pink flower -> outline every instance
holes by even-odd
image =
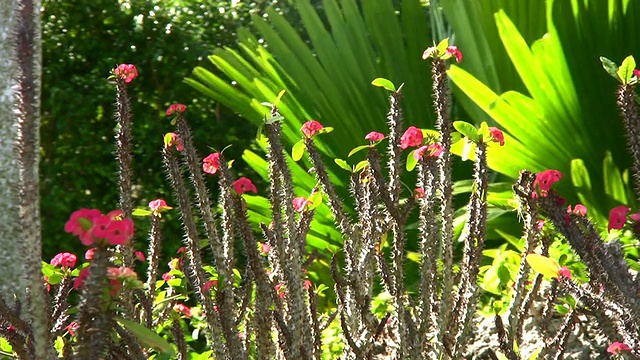
[[[613,354],[619,354],[626,351],[630,351],[633,349],[624,343],[618,342],[614,342],[607,348],[607,352]]]
[[[400,144],[401,149],[405,149],[409,147],[420,146],[422,142],[423,138],[423,134],[421,130],[411,125],[404,133],[401,138],[401,146]]]
[[[303,197],[297,197],[293,199],[293,205],[294,209],[298,212],[303,212],[308,204],[311,204],[310,201]]]
[[[166,115],[169,116],[173,115],[175,113],[182,113],[186,111],[186,105],[177,103],[173,103],[175,104],[170,105],[168,109],[166,111]]]
[[[383,140],[385,137],[385,135],[381,133],[373,131],[372,131],[365,136],[365,140],[368,140],[374,142]]]
[[[610,211],[608,229],[608,233],[613,229],[618,229],[618,230],[623,228],[626,221],[627,214],[631,211],[629,208],[623,205],[614,208]]]
[[[187,248],[183,246],[179,248],[176,253],[179,254],[185,253],[187,250]]]
[[[172,207],[168,206],[165,200],[161,199],[158,199],[151,201],[148,205],[154,215],[159,216],[160,216],[161,212],[172,209]]]
[[[558,273],[559,277],[565,278],[567,279],[571,279],[571,275],[572,276],[570,271],[565,265],[558,270]]]
[[[309,280],[304,280],[303,286],[305,290],[309,290],[310,287],[311,289],[312,284],[313,283]]]
[[[121,212],[112,212],[101,217],[94,223],[92,234],[95,239],[106,239],[110,245],[122,245],[128,242],[133,237],[134,225],[131,219],[124,218],[120,218]]]
[[[187,305],[180,303],[173,305],[173,310],[177,312],[182,314],[188,318],[192,317],[191,316],[191,310]]]
[[[172,132],[170,132],[171,139],[166,143],[165,142],[165,147],[169,148],[170,147],[174,145],[176,146],[176,150],[180,152],[184,150],[184,145],[182,140],[176,133]]]
[[[95,252],[96,248],[91,248],[86,251],[84,256],[86,260],[92,260]]]
[[[69,333],[72,337],[73,336],[75,335],[75,331],[79,328],[79,324],[75,321],[73,321],[66,327],[65,328]]]
[[[117,280],[136,279],[137,275],[134,270],[128,267],[120,266],[122,267],[111,267],[107,268],[107,277],[111,279]]]
[[[491,137],[491,140],[500,144],[500,146],[504,146],[504,135],[502,131],[495,127],[489,127],[488,129],[490,133]]]
[[[561,179],[563,175],[560,171],[556,170],[545,170],[545,171],[538,173],[534,181],[533,186],[533,191],[532,198],[537,198],[537,187],[539,187],[540,192],[540,196],[545,197],[547,196],[548,191],[553,184]]]
[[[130,83],[134,78],[138,76],[138,71],[136,67],[134,65],[130,64],[119,64],[118,67],[114,69],[114,74],[119,77],[123,79],[125,83]]]
[[[251,182],[251,180],[245,177],[241,177],[233,183],[234,189],[238,194],[242,194],[248,191],[249,191],[253,192],[257,194],[257,189],[255,185]]]
[[[81,270],[79,274],[74,281],[73,288],[77,290],[78,289],[82,288],[84,284],[84,282],[89,275],[90,273],[89,267],[86,267]]]
[[[425,198],[426,198],[426,195],[423,188],[415,188],[414,191],[414,196],[416,199]]]
[[[633,75],[638,78],[640,78],[640,70],[636,69],[633,70]]]
[[[544,226],[545,223],[544,220],[538,220],[536,223],[536,227],[538,230],[542,230]]]
[[[270,246],[269,244],[265,242],[261,242],[260,244],[259,242],[260,249],[260,253],[263,255],[267,255],[270,251]]]
[[[209,155],[205,158],[203,160],[203,171],[210,174],[215,174],[218,170],[220,167],[220,154],[216,152]]]
[[[284,283],[280,282],[282,283],[278,283],[275,287],[276,292],[277,292],[279,297],[282,299],[284,299],[285,295],[285,287]]]
[[[60,266],[63,268],[71,268],[75,267],[77,256],[74,254],[66,252],[62,252],[64,253],[59,253],[52,258],[50,262],[50,264],[56,266]]]
[[[317,121],[313,120],[312,120],[305,122],[301,128],[301,130],[307,138],[311,138],[312,137],[319,131],[325,127]]]
[[[146,260],[144,253],[141,251],[135,251],[134,255],[135,255],[137,259],[141,262],[145,262]]]
[[[100,211],[96,209],[87,209],[83,208],[76,211],[72,214],[70,218],[65,225],[65,231],[72,234],[76,236],[80,236],[90,230],[92,226],[94,221],[102,215]]]
[[[634,213],[629,215],[629,217],[632,221],[637,222],[639,222],[640,220],[640,212],[636,213]]]
[[[164,274],[163,272],[162,279],[166,282],[167,282],[173,278],[173,277],[169,272],[165,272]]]
[[[446,53],[452,57],[454,57],[459,64],[462,60],[462,55],[461,51],[456,47],[458,46],[450,46],[446,48]]]
[[[216,280],[208,280],[203,286],[203,291],[208,291],[213,287],[217,287],[218,285],[218,281]]]
[[[574,214],[580,216],[586,216],[587,212],[587,208],[583,205],[582,204],[578,204],[572,209],[571,205],[568,206],[567,211],[567,215],[565,215],[565,220],[567,225],[569,225],[570,221],[570,214]]]
[[[440,157],[444,151],[444,148],[438,143],[434,143],[432,144],[427,146],[423,146],[417,149],[414,153],[414,159],[418,161],[424,156],[425,152],[426,152],[428,157]]]
[[[426,59],[434,57],[436,56],[438,51],[436,46],[433,46],[428,48],[423,52],[422,59],[424,60],[428,60]]]

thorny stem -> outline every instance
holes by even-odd
[[[452,125],[450,117],[450,96],[447,84],[446,65],[443,59],[435,58],[432,64],[432,71],[434,106],[437,115],[436,126],[440,133],[440,142],[444,150],[438,161],[440,200],[441,232],[441,244],[444,267],[443,278],[443,287],[440,310],[439,323],[446,324],[452,310],[450,296],[452,291],[454,278],[453,273],[453,198],[451,174],[451,129]],[[445,325],[440,327],[438,338],[441,344],[448,335],[449,327]]]
[[[623,84],[618,88],[617,97],[617,104],[621,112],[627,136],[629,148],[634,161],[633,163],[636,194],[640,195],[640,118],[636,101],[635,85],[631,84]]]
[[[149,303],[154,305],[156,293],[156,283],[158,275],[158,270],[161,254],[162,238],[162,234],[160,230],[161,226],[161,220],[160,216],[153,214],[151,217],[151,224],[149,232],[149,242],[147,258],[148,263],[146,288],[148,289],[147,295]],[[152,325],[152,313],[149,312],[144,314],[146,326],[150,328]]]

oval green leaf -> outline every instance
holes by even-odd
[[[395,86],[390,80],[383,78],[376,78],[370,83],[375,86],[382,87],[389,91],[393,92],[397,91]]]
[[[548,257],[538,254],[528,254],[526,258],[527,262],[533,270],[539,273],[548,278],[558,278],[558,272],[560,268],[556,261]]]
[[[293,145],[292,152],[292,159],[297,162],[301,159],[303,155],[306,148],[305,143],[304,145],[304,140],[299,141]]]
[[[352,171],[352,169],[345,160],[341,159],[335,159],[334,162],[341,168],[350,172]]]
[[[444,38],[437,46],[437,53],[439,57],[443,56],[445,53],[449,45],[449,38]]]
[[[470,139],[475,142],[479,141],[478,140],[478,131],[475,126],[469,123],[462,121],[454,121],[453,124],[454,128],[460,133],[464,136]]]
[[[283,90],[280,91],[274,103],[273,102],[273,106],[277,106],[280,103],[281,99],[285,93],[287,91],[283,89]]]
[[[415,159],[414,154],[416,150],[414,149],[408,154],[406,164],[406,170],[410,172],[415,168],[417,164],[417,160]]]
[[[125,327],[145,345],[153,348],[157,350],[162,353],[166,354],[172,357],[175,355],[174,351],[171,345],[156,333],[153,331],[135,322],[120,318],[116,320]]]
[[[636,64],[634,57],[630,55],[624,59],[620,67],[617,72],[619,78],[623,84],[628,84],[633,76],[633,72],[635,68]]]
[[[359,146],[351,150],[349,154],[348,153],[348,157],[350,157],[356,153],[362,150],[366,149],[370,147],[370,145],[361,145],[363,146]]]
[[[364,161],[360,161],[355,167],[354,171],[356,172],[360,171],[366,167],[367,165],[368,167],[368,161],[366,160],[362,160]]]
[[[599,58],[604,68],[608,74],[617,80],[620,81],[620,80],[617,73],[618,71],[618,67],[616,63],[605,57],[602,56]]]
[[[325,127],[317,131],[316,135],[325,134],[332,132],[335,129],[332,127]]]
[[[150,210],[139,208],[133,210],[132,215],[135,216],[143,217],[151,215],[152,212]]]
[[[313,210],[322,204],[322,198],[323,200],[322,193],[318,191],[309,196],[307,200],[311,203],[307,205],[307,209],[309,210]]]

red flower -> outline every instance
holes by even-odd
[[[168,148],[174,145],[176,146],[176,150],[180,152],[184,150],[184,145],[182,139],[175,133],[174,132],[170,132],[171,139],[164,146]]]
[[[92,225],[94,221],[102,215],[100,211],[96,209],[87,209],[83,208],[76,211],[72,214],[70,218],[65,225],[65,231],[72,234],[76,236],[80,236],[90,230]]]
[[[142,262],[145,262],[146,260],[144,253],[140,251],[135,251],[134,255],[135,255],[138,260]]]
[[[110,245],[122,245],[128,242],[132,238],[134,227],[132,220],[125,218],[120,218],[120,212],[113,212],[99,218],[94,224],[92,233],[94,238],[107,240]]]
[[[383,140],[385,137],[385,135],[381,133],[373,131],[372,131],[365,136],[365,140],[368,140],[374,142]]]
[[[449,56],[454,57],[459,64],[462,60],[462,55],[461,51],[456,47],[458,46],[449,46],[448,48],[447,46],[446,52]]]
[[[183,246],[181,247],[177,250],[177,254],[185,253],[187,250],[187,248]]]
[[[52,258],[50,262],[50,264],[56,266],[60,266],[63,268],[71,268],[75,267],[77,256],[74,254],[66,252],[62,252],[64,253],[59,253]]]
[[[293,205],[294,209],[298,212],[303,212],[308,204],[311,204],[310,201],[303,197],[297,197],[293,199]]]
[[[78,276],[74,281],[73,288],[77,290],[78,289],[82,288],[84,284],[84,282],[89,275],[90,273],[89,267],[84,267],[80,272]]]
[[[304,289],[307,290],[312,287],[312,282],[309,280],[304,280],[303,285]]]
[[[565,220],[567,225],[569,225],[570,221],[570,217],[569,215],[573,213],[574,214],[580,216],[586,216],[587,212],[587,208],[583,205],[582,204],[578,204],[572,209],[571,205],[568,206],[567,211],[567,215],[565,215]]]
[[[631,211],[629,208],[623,205],[614,208],[610,211],[608,229],[609,233],[613,229],[618,229],[618,230],[623,228],[626,221],[627,214]]]
[[[218,170],[220,167],[220,154],[216,152],[209,155],[205,158],[203,160],[203,171],[210,174],[215,174]]]
[[[216,280],[208,280],[203,286],[203,291],[208,291],[213,287],[217,287],[218,285],[218,281]]]
[[[540,192],[540,196],[546,197],[549,190],[552,184],[560,180],[563,176],[561,172],[557,170],[545,170],[545,171],[538,173],[534,181],[533,186],[533,191],[532,198],[537,198],[537,187],[539,187]]]
[[[253,192],[257,194],[257,189],[255,185],[251,182],[251,180],[245,177],[241,177],[233,183],[234,188],[235,190],[238,194],[242,194],[248,191],[249,191]]]
[[[94,251],[95,253],[96,248],[91,248],[86,251],[84,256],[86,260],[92,260],[92,259],[94,255]]]
[[[130,64],[121,64],[116,68],[114,70],[114,74],[119,77],[123,79],[125,83],[130,83],[134,78],[138,76],[138,72],[136,67],[134,65]]]
[[[565,278],[567,279],[571,279],[572,276],[570,271],[565,265],[558,270],[558,273],[559,277]]]
[[[260,244],[259,242],[260,249],[260,253],[264,255],[267,255],[270,251],[270,246],[269,244],[265,242],[261,242]]]
[[[75,321],[73,321],[66,327],[65,328],[69,333],[72,337],[73,336],[75,335],[75,331],[79,328],[79,324]]]
[[[172,279],[173,278],[171,274],[168,272],[164,273],[163,272],[162,278],[164,281],[168,281]]]
[[[538,230],[542,230],[544,226],[545,223],[544,220],[538,220],[536,223],[536,227]]]
[[[414,197],[417,199],[422,198],[426,198],[426,195],[423,188],[415,188],[414,191]]]
[[[191,310],[187,305],[180,303],[173,305],[173,310],[184,315],[188,318],[192,317],[191,316]]]
[[[175,113],[182,113],[186,111],[186,105],[177,103],[170,105],[168,109],[166,111],[166,115],[169,116],[173,115]]]
[[[440,157],[444,151],[444,148],[438,143],[434,143],[432,144],[427,146],[423,146],[419,148],[415,151],[413,156],[415,160],[419,160],[423,157],[425,152],[426,152],[428,157]]]
[[[159,216],[161,212],[172,209],[172,207],[168,206],[165,200],[161,199],[157,199],[150,202],[149,203],[149,207],[154,215]]]
[[[401,149],[405,149],[409,147],[420,146],[422,142],[423,138],[423,134],[421,130],[413,126],[410,126],[401,137],[401,146],[400,144]]]
[[[607,348],[607,352],[613,354],[619,354],[626,351],[630,351],[633,349],[624,343],[618,342],[614,342]]]
[[[633,75],[638,78],[640,78],[640,70],[636,69],[633,70]]]
[[[311,138],[312,137],[319,131],[325,127],[317,121],[313,120],[312,120],[305,122],[301,128],[301,130],[307,138]]]
[[[500,146],[504,146],[504,135],[501,130],[495,127],[489,127],[488,129],[490,133],[491,137],[491,140],[500,144]]]

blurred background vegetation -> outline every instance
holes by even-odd
[[[463,51],[464,59],[450,69],[454,96],[454,119],[489,123],[505,129],[508,144],[489,155],[495,183],[488,198],[492,206],[488,247],[499,248],[508,240],[515,244],[521,230],[510,204],[510,185],[521,168],[538,171],[550,168],[561,170],[566,178],[558,185],[571,204],[582,202],[589,207],[589,215],[606,228],[606,217],[610,208],[625,203],[636,209],[625,171],[630,166],[614,96],[616,82],[604,72],[597,57],[605,56],[617,62],[640,50],[636,21],[640,16],[640,3],[628,0],[538,1],[431,0],[429,5],[419,0],[315,0],[235,2],[221,1],[45,1],[42,154],[42,212],[46,258],[76,243],[61,230],[71,211],[81,207],[95,207],[107,211],[118,205],[115,191],[116,167],[113,156],[113,88],[105,79],[115,63],[135,63],[141,74],[130,86],[134,116],[136,203],[141,207],[159,196],[172,201],[158,155],[162,135],[171,129],[163,111],[171,102],[185,102],[201,156],[232,143],[226,157],[246,160],[233,165],[237,174],[265,178],[264,142],[254,142],[257,127],[268,110],[259,103],[273,100],[280,89],[288,90],[280,107],[285,119],[284,138],[289,147],[300,138],[299,125],[312,118],[337,130],[319,139],[326,159],[345,158],[351,148],[365,143],[364,135],[372,130],[385,131],[386,92],[369,84],[375,77],[384,77],[404,86],[406,123],[425,128],[433,127],[429,64],[420,59],[421,52],[435,41],[447,37]],[[325,206],[318,209],[308,243],[312,249],[338,251],[341,239]],[[464,224],[465,192],[469,191],[469,164],[457,160],[455,172],[458,233]],[[292,167],[300,197],[307,195],[315,183],[304,160]],[[262,197],[248,197],[252,219],[269,223],[268,202]],[[178,221],[169,215],[165,221],[170,253],[180,246]],[[336,166],[330,170],[346,198],[347,173]],[[320,258],[313,279],[331,283],[324,259]],[[144,222],[140,220],[139,237],[143,240]],[[259,192],[265,196],[268,188],[263,182]]]

